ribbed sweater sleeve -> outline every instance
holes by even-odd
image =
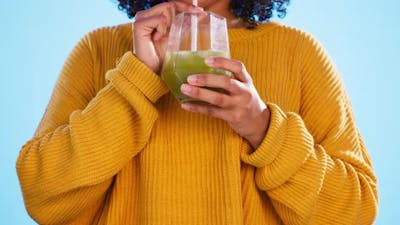
[[[31,216],[40,224],[63,224],[80,218],[89,221],[94,221],[100,213],[102,202],[115,174],[122,169],[131,158],[140,152],[147,142],[158,113],[153,103],[168,91],[160,78],[140,62],[129,51],[121,58],[116,68],[107,72],[108,84],[96,94],[93,79],[92,38],[89,34],[79,42],[70,55],[61,72],[45,114],[34,137],[24,145],[17,161],[17,170],[24,196],[26,207]]]
[[[283,111],[280,106],[273,103],[267,103],[271,113],[270,126],[265,138],[259,147],[253,151],[249,148],[244,148],[241,155],[243,161],[256,167],[255,181],[259,189],[266,191],[279,215],[285,224],[372,224],[376,215],[377,207],[377,182],[366,149],[355,124],[349,101],[338,73],[333,64],[318,42],[308,35],[304,39],[300,56],[302,61],[301,72],[301,107],[299,113],[287,112]]]

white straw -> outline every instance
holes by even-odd
[[[196,51],[197,49],[197,31],[198,23],[197,16],[192,15],[191,18],[191,51]],[[198,1],[196,0],[192,0],[192,4],[195,6],[198,6]]]

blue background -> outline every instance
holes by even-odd
[[[338,0],[332,1],[310,0],[294,0],[289,9],[288,15],[282,22],[302,29],[313,34],[325,47],[341,72],[347,89],[353,104],[356,120],[368,147],[379,179],[380,201],[380,209],[376,224],[396,224],[400,209],[398,205],[400,201],[398,172],[400,171],[399,150],[395,143],[399,137],[400,121],[397,116],[400,112],[399,90],[400,84],[400,43],[399,15],[400,1],[388,0],[381,4],[372,0],[358,1]],[[0,17],[0,95],[1,99],[0,128],[0,224],[35,224],[25,211],[15,170],[15,162],[21,146],[30,139],[43,114],[59,72],[66,57],[78,40],[87,32],[101,26],[125,23],[129,21],[124,14],[118,11],[116,6],[111,0],[84,0],[53,1],[47,0],[23,1],[11,1],[1,0]]]

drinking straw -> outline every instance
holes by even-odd
[[[197,16],[195,15],[191,15],[191,51],[196,51],[197,49],[197,31],[198,23]],[[198,6],[198,1],[196,0],[192,0],[192,4],[195,6]]]

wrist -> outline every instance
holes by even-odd
[[[132,54],[140,61],[145,65],[151,70],[158,75],[160,74],[161,70],[161,63],[157,62],[157,60],[146,59],[145,57],[142,57],[139,55],[134,51],[132,51]]]
[[[270,121],[270,111],[268,107],[265,107],[265,108],[262,112],[259,119],[256,121],[259,121],[258,125],[258,129],[256,129],[256,132],[248,138],[247,139],[252,147],[253,149],[257,149],[262,142],[265,137],[269,127]]]

